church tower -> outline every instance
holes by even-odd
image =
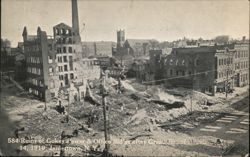
[[[123,45],[125,41],[125,30],[118,30],[117,33],[117,47],[118,49],[123,47]]]

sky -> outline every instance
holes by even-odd
[[[211,39],[218,35],[229,35],[233,38],[240,38],[243,36],[249,36],[249,0],[176,0],[178,1],[170,0],[78,0],[78,9],[81,37],[82,41],[116,41],[116,31],[119,29],[125,29],[125,38],[130,39],[155,39],[161,41],[173,41],[184,37],[196,39],[200,37],[207,39]],[[22,41],[22,32],[25,25],[30,35],[35,35],[39,25],[42,30],[46,31],[48,35],[52,35],[53,27],[62,22],[72,26],[71,11],[71,0],[1,0],[1,30],[2,38],[7,38],[12,42],[12,46],[16,46],[17,42]]]

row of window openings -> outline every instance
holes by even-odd
[[[60,34],[65,35],[71,35],[71,29],[62,29],[56,28],[55,31],[56,35],[62,35]]]
[[[42,93],[35,89],[29,88],[29,93],[31,93],[37,96],[42,97],[43,96]]]
[[[225,72],[219,72],[218,74],[218,78],[222,78],[227,76],[227,71],[223,71]],[[233,75],[234,71],[233,73],[233,70],[229,70],[228,73],[229,76]]]
[[[43,86],[43,81],[41,80],[37,81],[39,80],[32,78],[34,79],[29,79],[28,83],[29,81],[29,83],[34,85],[37,86],[43,87],[44,85]]]
[[[66,56],[59,56],[58,59],[59,64],[60,63],[64,62],[68,62],[68,57]],[[73,57],[71,56],[69,56],[69,62],[73,62]]]
[[[98,62],[96,61],[84,61],[82,62],[83,64],[87,63],[85,64],[89,66],[90,64],[90,66],[94,65],[98,65]]]
[[[177,70],[176,72],[176,76],[185,76],[185,71],[181,70]],[[173,76],[174,72],[175,71],[171,69],[170,72],[170,76]],[[188,71],[188,75],[192,75],[192,72],[190,71]]]
[[[75,42],[71,39],[73,38],[58,38],[56,42],[59,44],[75,44]]]
[[[233,62],[233,58],[225,58],[223,59],[219,59],[219,65],[226,65],[234,63]]]
[[[29,63],[33,63],[40,64],[41,62],[40,58],[38,57],[27,57],[26,62]]]
[[[71,53],[73,52],[73,51],[72,47],[68,47],[68,51],[67,52],[67,47],[62,47],[64,48],[57,48],[57,53],[68,53],[66,52]],[[75,54],[75,49],[74,51]]]
[[[235,70],[241,69],[248,68],[249,64],[249,62],[248,61],[244,61],[246,62],[235,63]]]
[[[186,61],[185,60],[179,61],[178,58],[175,62],[175,65],[185,65],[186,63]],[[197,66],[201,63],[200,62],[197,58],[195,61],[195,66]],[[170,58],[169,65],[173,65],[174,63],[173,59],[171,59]],[[192,65],[192,63],[193,62],[189,61],[189,65]],[[165,59],[164,63],[165,62],[166,65],[167,59]],[[157,61],[160,62],[160,61],[161,60]]]
[[[67,74],[65,75],[59,75],[59,80],[61,80],[68,79],[68,75]],[[72,72],[70,75],[70,79],[74,79],[74,74]]]
[[[41,50],[41,48],[37,45],[32,46],[34,45],[26,47],[25,46],[25,50],[28,52],[36,52]]]
[[[36,74],[37,75],[41,75],[41,69],[39,68],[32,67],[28,67],[27,70],[28,73]]]
[[[250,52],[247,51],[239,51],[235,53],[235,58],[237,58],[248,57],[248,53]]]
[[[68,66],[67,65],[63,65],[65,66],[58,66],[58,70],[59,72],[68,71]],[[70,65],[69,68],[70,66],[69,70],[72,71],[73,69],[73,65]]]

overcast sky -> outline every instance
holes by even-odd
[[[123,0],[119,1],[111,0],[78,0],[78,9],[80,28],[82,41],[116,41],[116,31],[119,29],[125,29],[125,34],[126,38],[136,38],[140,39],[145,38],[156,39],[160,41],[170,41],[185,37],[190,38],[198,38],[200,37],[209,39],[219,35],[227,34],[234,38],[240,38],[245,35],[249,37],[249,1],[247,0],[180,0],[175,1],[171,0],[162,0],[158,1],[144,0]],[[37,27],[40,26],[42,30],[46,30],[47,34],[52,35],[52,27],[59,23],[63,22],[71,26],[71,0],[2,0],[1,19],[1,28],[2,38],[7,38],[12,42],[12,46],[16,46],[17,42],[22,40],[22,31],[24,26],[27,26],[28,34],[36,34]],[[83,23],[85,23],[85,29],[83,29]]]

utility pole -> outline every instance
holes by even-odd
[[[62,131],[61,136],[60,150],[60,157],[65,156],[65,146],[63,142],[63,141],[65,137],[65,131]]]
[[[68,97],[68,105],[67,109],[68,109],[66,117],[67,124],[69,121],[69,117],[70,107],[69,109],[70,105],[70,91],[71,91],[69,87],[67,95]]]
[[[192,90],[190,98],[191,96],[191,101],[190,99],[191,103],[191,114],[193,110],[193,87],[194,81],[193,77],[195,76],[192,76]]]
[[[107,92],[105,88],[105,78],[106,76],[104,71],[103,73],[101,73],[102,84],[101,85],[102,102],[103,109],[104,123],[104,131],[105,143],[105,147],[104,152],[107,156],[109,150],[109,146],[110,147],[108,143],[108,132],[107,123],[108,125],[107,121],[108,119],[106,115],[106,108],[107,110],[106,104],[106,100]]]
[[[47,109],[46,101],[45,99],[45,104],[44,111],[48,110]]]
[[[226,88],[225,86],[226,93],[226,97],[227,99],[228,91],[228,70],[227,68],[226,75]]]
[[[226,77],[226,84],[225,88],[226,92],[225,90],[226,94],[226,99],[228,95],[228,85],[229,81],[228,79],[229,67],[230,59],[229,55],[230,57],[230,53],[227,49],[228,56],[227,60],[227,64]]]
[[[47,102],[46,97],[47,97],[45,93],[45,99],[44,98],[45,102],[44,106],[45,105],[44,107],[44,111],[46,111],[47,110],[47,106],[46,102],[47,104],[46,100]],[[45,86],[45,92],[47,91],[48,87],[49,86]]]

